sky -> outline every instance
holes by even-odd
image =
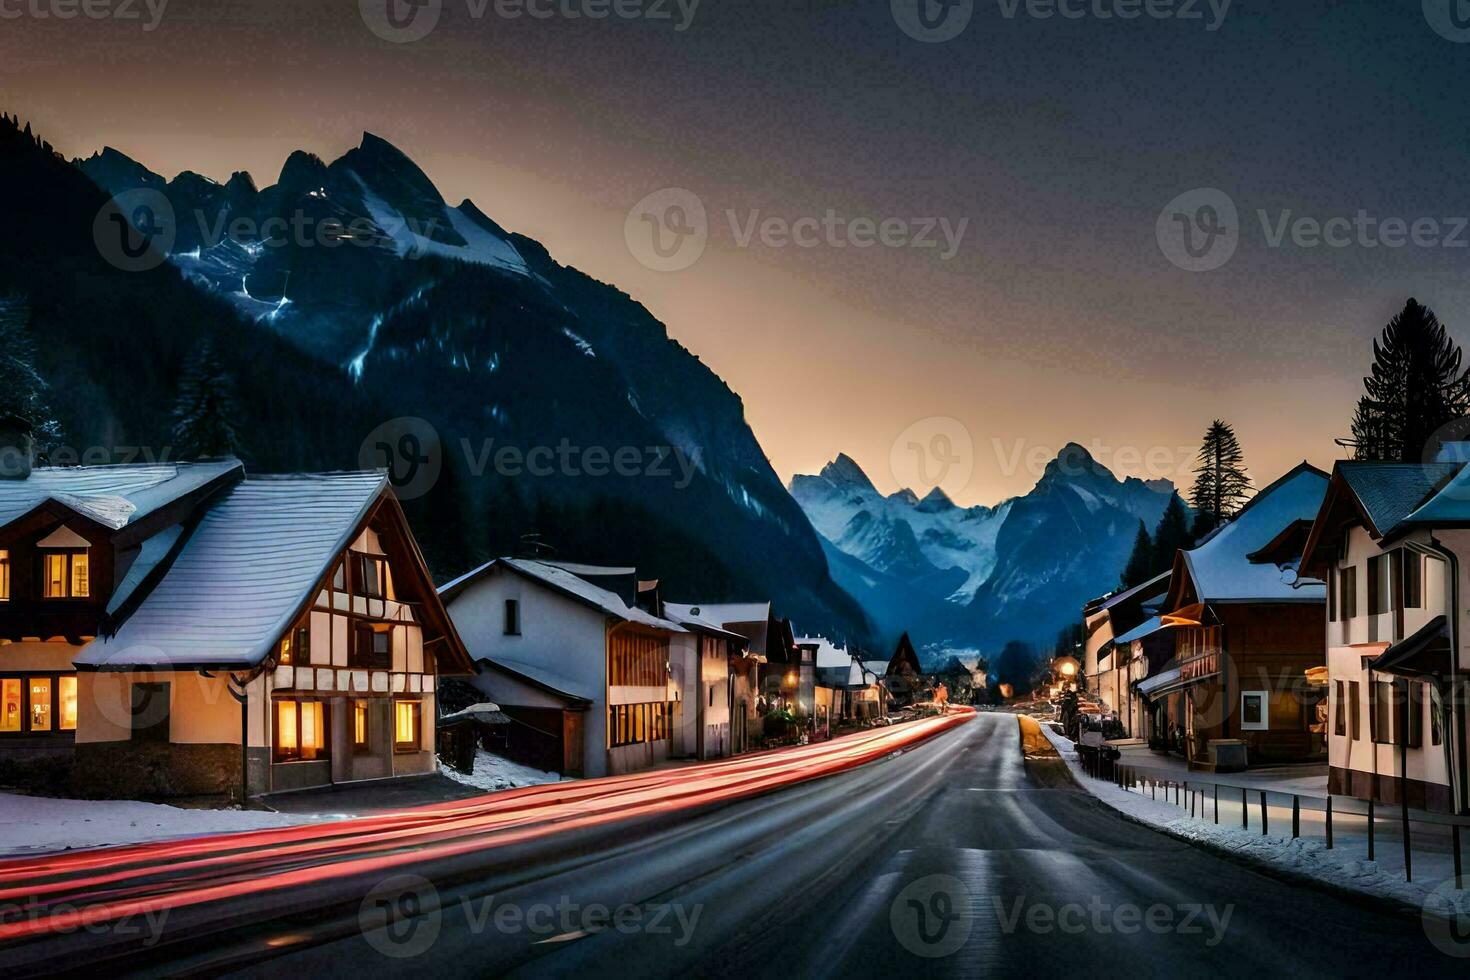
[[[371,130],[409,153],[453,204],[469,197],[500,224],[544,242],[555,257],[633,294],[743,398],[751,426],[783,480],[849,453],[883,490],[938,483],[960,503],[991,503],[1029,489],[1061,446],[1077,441],[1120,474],[1188,482],[1193,452],[1213,418],[1232,422],[1261,487],[1305,458],[1325,468],[1338,458],[1376,334],[1410,295],[1434,308],[1459,340],[1470,339],[1470,203],[1465,188],[1470,40],[1433,0],[970,0],[947,12],[932,0],[927,36],[913,0],[434,0],[389,22],[382,0],[87,0],[94,15],[65,18],[71,0],[0,0],[0,107],[28,120],[69,157],[112,145],[168,177],[188,168],[220,180],[247,169],[266,187],[294,148],[335,159]],[[649,249],[653,228],[701,228],[667,259]],[[694,201],[706,220],[689,226]]]

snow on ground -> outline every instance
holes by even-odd
[[[441,773],[462,784],[490,792],[564,781],[563,777],[556,773],[543,772],[532,767],[521,765],[480,749],[477,753],[473,774],[466,775],[446,765],[441,767]]]
[[[1189,808],[1165,801],[1162,787],[1157,800],[1147,791],[1121,789],[1109,780],[1092,778],[1083,771],[1077,752],[1071,741],[1043,723],[1043,731],[1067,763],[1079,785],[1106,804],[1128,816],[1185,841],[1225,851],[1241,859],[1345,889],[1449,914],[1470,899],[1470,890],[1454,891],[1452,859],[1444,842],[1415,824],[1412,883],[1404,881],[1401,841],[1392,825],[1397,822],[1381,815],[1374,862],[1367,859],[1366,825],[1363,817],[1340,813],[1334,821],[1334,849],[1326,849],[1323,814],[1303,808],[1300,839],[1291,839],[1291,808],[1271,804],[1268,829],[1286,832],[1261,834],[1256,790],[1249,790],[1249,828],[1242,828],[1240,796],[1222,797],[1218,824],[1214,822],[1212,789],[1198,801],[1200,818],[1189,817]]]
[[[132,801],[100,801],[61,799],[0,793],[0,855],[14,855],[107,845],[128,844],[177,837],[288,826],[341,818],[326,814],[285,814],[262,811],[191,809]]]

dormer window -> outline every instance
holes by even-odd
[[[62,551],[50,550],[42,552],[42,572],[43,596],[48,599],[87,598],[90,594],[89,559],[88,551],[84,549]]]
[[[47,599],[63,599],[86,598],[90,596],[89,543],[64,525],[36,544],[40,556],[42,596]]]

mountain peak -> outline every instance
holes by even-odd
[[[1073,479],[1105,476],[1116,482],[1116,477],[1104,466],[1098,462],[1086,448],[1074,442],[1064,446],[1055,459],[1047,465],[1044,479]]]
[[[834,484],[845,485],[875,491],[873,484],[861,467],[848,454],[840,453],[835,460],[824,467],[820,475]]]
[[[928,513],[940,513],[955,509],[957,506],[949,496],[940,487],[936,486],[916,505],[921,512]]]

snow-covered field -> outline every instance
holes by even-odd
[[[234,810],[190,809],[132,801],[101,801],[61,799],[0,793],[0,856],[109,845],[137,843],[167,838],[278,827],[338,819],[339,815],[278,813]]]
[[[543,772],[531,767],[521,765],[482,750],[477,753],[473,774],[466,775],[446,766],[441,766],[441,772],[446,776],[462,784],[490,792],[558,782],[564,780],[559,774]]]
[[[1414,882],[1405,882],[1399,839],[1381,835],[1374,855],[1381,860],[1368,861],[1366,835],[1345,816],[1335,826],[1334,849],[1327,849],[1320,814],[1302,812],[1302,838],[1290,838],[1290,810],[1271,806],[1269,829],[1283,828],[1287,834],[1262,834],[1254,802],[1250,808],[1250,828],[1240,827],[1240,801],[1222,801],[1221,823],[1215,823],[1208,808],[1214,797],[1203,802],[1203,818],[1190,817],[1187,809],[1146,793],[1121,789],[1109,780],[1091,778],[1083,770],[1073,744],[1044,724],[1043,731],[1067,762],[1078,784],[1109,806],[1133,818],[1186,841],[1228,851],[1238,857],[1287,873],[1312,878],[1330,885],[1447,914],[1464,905],[1470,894],[1453,889],[1453,861],[1446,849],[1428,850],[1416,842],[1413,858]]]

